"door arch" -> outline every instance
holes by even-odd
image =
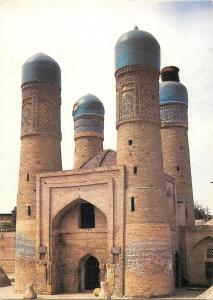
[[[100,286],[100,281],[99,277],[100,273],[99,263],[97,259],[93,256],[89,255],[85,261],[84,266],[84,284],[85,290],[92,290]]]

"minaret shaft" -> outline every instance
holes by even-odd
[[[153,37],[142,31],[131,31],[121,37],[116,46],[116,67],[129,62],[124,66],[116,70],[117,120],[117,165],[125,165],[125,230],[124,234],[125,238],[124,254],[125,268],[125,296],[136,297],[147,297],[171,294],[173,289],[172,257],[171,248],[171,236],[168,215],[168,205],[165,193],[165,178],[163,168],[163,163],[160,128],[159,83],[158,84],[159,70],[157,66],[159,62],[159,47]],[[150,48],[155,49],[150,55],[142,47],[150,43]],[[134,65],[130,63],[138,58],[140,63]],[[150,64],[142,63],[146,61],[148,56]],[[124,45],[125,37],[128,41]],[[125,58],[124,54],[130,56]]]
[[[194,210],[192,186],[191,171],[188,137],[188,96],[186,88],[183,84],[179,83],[178,67],[164,67],[161,72],[162,81],[160,88],[161,114],[161,133],[164,167],[165,173],[175,178],[177,199],[177,225],[182,226],[188,225],[193,226],[194,224]]]
[[[61,170],[61,150],[60,146],[61,138],[60,113],[61,98],[60,97],[61,90],[59,85],[57,86],[48,81],[42,82],[35,81],[31,82],[24,82],[22,85],[22,110],[21,143],[21,148],[17,207],[16,240],[15,277],[15,287],[17,292],[24,292],[28,283],[33,283],[36,288],[36,267],[35,254],[39,250],[35,248],[36,230],[36,174],[46,171],[52,171]],[[48,56],[42,55],[45,58],[50,59]],[[31,70],[31,64],[28,70]],[[36,73],[32,72],[33,76]],[[28,78],[25,75],[24,79]]]

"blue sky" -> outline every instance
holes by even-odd
[[[0,212],[10,211],[15,205],[18,188],[18,178],[20,147],[21,102],[21,92],[20,85],[22,64],[32,55],[39,52],[43,52],[51,56],[60,64],[62,72],[62,145],[63,169],[72,169],[74,148],[73,133],[72,107],[75,101],[85,94],[92,93],[98,96],[102,101],[105,107],[105,136],[104,147],[116,149],[115,108],[114,49],[114,45],[121,34],[134,28],[135,24],[154,35],[160,43],[161,49],[161,67],[168,65],[177,65],[180,69],[180,80],[188,88],[189,98],[189,136],[193,183],[195,200],[208,206],[213,210],[213,184],[209,184],[213,179],[213,77],[213,10],[211,1],[171,1],[103,0],[10,0],[0,2],[0,34],[1,38],[0,59],[1,70],[0,75],[1,88],[0,135],[1,142],[0,153],[1,161],[0,176],[1,180],[0,197],[1,201]]]
[[[156,1],[155,4],[161,6],[161,8],[165,10],[166,11],[172,11],[176,14],[182,14],[190,11],[190,12],[194,11],[207,10],[212,9],[213,3],[212,5],[212,1],[208,1],[202,0],[204,1]]]

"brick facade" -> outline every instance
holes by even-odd
[[[61,154],[60,143],[61,139],[60,116],[60,106],[61,102],[60,95],[60,88],[44,83],[27,83],[22,86],[22,111],[21,150],[19,180],[19,184],[17,202],[16,246],[16,291],[23,291],[27,283],[35,281],[35,241],[36,219],[36,174],[43,171],[52,170],[61,170]]]
[[[55,72],[59,79],[59,67],[47,69],[47,73],[41,71],[40,67],[44,58],[33,65],[33,73],[27,63],[26,78],[38,75],[48,80],[25,82],[22,86],[22,114],[21,151],[17,208],[15,285],[18,292],[23,292],[29,283],[33,283],[38,293],[53,294],[60,292],[78,292],[86,289],[87,264],[89,257],[97,264],[95,268],[97,282],[108,281],[110,293],[116,297],[126,296],[133,297],[150,297],[170,295],[174,290],[174,275],[176,284],[180,284],[182,276],[192,284],[205,283],[204,272],[206,247],[211,248],[212,242],[212,229],[208,227],[194,227],[193,202],[187,130],[187,108],[182,104],[167,104],[160,107],[159,98],[159,78],[160,48],[153,36],[136,28],[129,36],[131,40],[135,36],[133,51],[128,51],[131,43],[123,44],[126,38],[125,34],[116,47],[119,58],[115,75],[116,81],[116,108],[117,152],[103,149],[104,108],[99,99],[92,95],[83,96],[74,106],[75,142],[74,170],[62,171],[61,160],[60,87],[55,85],[52,76]],[[81,226],[81,207],[85,204],[93,208],[94,225],[87,227]],[[140,58],[140,64],[130,63]],[[54,61],[48,57],[48,66]],[[146,47],[151,48],[153,52],[147,51]],[[84,109],[89,106],[89,113]],[[91,101],[87,107],[86,100]],[[140,43],[144,38],[146,43]],[[196,262],[199,266],[196,270]]]

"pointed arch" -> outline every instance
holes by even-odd
[[[108,224],[106,216],[98,207],[91,202],[81,198],[77,198],[62,208],[54,217],[52,223],[52,253],[54,270],[53,271],[53,280],[56,281],[57,287],[57,292],[76,292],[85,290],[85,284],[90,281],[91,285],[86,285],[92,288],[98,281],[97,275],[104,279],[104,270],[103,266],[105,266],[107,258],[108,230]],[[95,227],[91,228],[85,228],[81,226],[81,204],[84,203],[94,205],[95,223]],[[87,273],[88,281],[85,281],[85,271],[87,267],[91,269]],[[93,273],[94,278],[90,277],[89,273]],[[91,261],[87,262],[89,256]]]
[[[79,291],[90,290],[92,290],[100,286],[100,262],[96,256],[89,253],[86,253],[79,261],[78,273],[79,279]]]
[[[194,248],[203,242],[209,240],[210,241],[211,240],[213,244],[213,237],[209,236],[205,236],[207,237],[204,237],[195,243],[193,244],[192,249]]]
[[[107,218],[105,213],[99,207],[95,205],[91,202],[81,198],[77,198],[62,208],[54,217],[52,221],[52,228],[53,230],[57,228],[60,222],[60,221],[67,212],[75,206],[81,203],[89,203],[93,205],[99,209],[106,219],[107,222]]]

